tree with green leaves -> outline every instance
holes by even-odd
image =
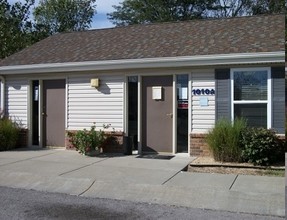
[[[92,18],[96,12],[95,8],[96,6],[95,4],[96,0],[40,0],[39,5],[35,9],[33,14],[35,19],[36,24],[42,31],[46,31],[50,35],[60,32],[75,31],[80,31],[85,30],[89,28],[92,21]]]
[[[125,0],[119,5],[114,7],[115,11],[109,14],[108,17],[115,25],[120,26],[133,24],[158,22],[169,21],[177,21],[197,19],[212,17],[220,18],[223,17],[232,17],[271,13],[285,13],[285,0]]]
[[[266,14],[281,13],[285,13],[286,9],[286,4],[287,4],[285,0],[253,0],[252,8],[252,12],[254,15],[261,14]]]
[[[23,3],[17,2],[11,5],[7,0],[0,0],[0,46],[1,44],[0,51],[0,59],[4,58],[34,43],[36,37],[35,32],[33,29],[33,25],[30,19],[29,20],[30,10],[31,6],[34,4],[34,0],[27,0]]]
[[[280,13],[285,13],[285,0],[217,0],[216,3],[219,7],[211,13],[211,17],[235,17],[249,15],[267,14]]]
[[[120,26],[143,23],[148,23],[170,21],[179,21],[204,18],[208,16],[208,11],[215,7],[215,0],[125,0],[118,6],[113,6],[115,11],[109,14],[108,13],[108,17],[115,25]]]
[[[240,16],[251,15],[252,13],[252,3],[255,1],[253,0],[217,0],[215,4],[217,5],[217,8],[214,8],[214,10],[210,12],[209,16],[212,17],[219,17],[217,18],[224,17],[236,17]]]

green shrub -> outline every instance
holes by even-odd
[[[243,119],[236,119],[233,124],[229,120],[225,119],[222,119],[217,122],[215,126],[207,135],[206,140],[213,155],[215,160],[225,162],[241,162],[241,147],[240,143],[241,135],[242,131],[246,128],[246,121]]]
[[[243,145],[242,156],[243,160],[254,164],[255,165],[269,165],[276,162],[284,161],[284,143],[276,136],[275,131],[269,129],[261,128],[247,128],[242,134],[241,144]]]
[[[90,130],[86,130],[86,129],[75,132],[76,133],[68,132],[68,134],[69,138],[72,144],[76,149],[80,153],[85,155],[94,150],[98,150],[102,145],[104,142],[106,138],[103,130],[95,131],[96,127],[94,126],[92,126]],[[107,126],[103,125],[104,129],[110,127],[108,126]]]
[[[0,119],[0,149],[1,151],[5,150],[9,150],[15,148],[17,143],[19,132],[19,128],[16,122],[14,122],[11,120],[7,118],[4,118]]]

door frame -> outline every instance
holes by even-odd
[[[32,112],[33,92],[33,88],[32,81],[39,81],[39,132],[39,147],[44,148],[44,137],[44,133],[43,124],[44,124],[42,115],[43,109],[43,81],[48,80],[65,80],[65,119],[64,117],[65,125],[65,130],[67,127],[67,101],[68,85],[67,87],[68,77],[66,76],[58,76],[56,77],[47,77],[29,78],[29,83],[28,94],[29,92],[28,99],[28,107],[29,105],[28,113],[28,117],[27,117],[29,122],[28,127],[29,132],[28,141],[28,145],[32,147],[32,133],[33,135],[32,126],[33,119]]]
[[[182,72],[174,73],[169,73],[170,71],[154,74],[150,73],[132,74],[126,74],[124,82],[124,92],[125,90],[124,99],[125,99],[124,104],[124,124],[125,134],[128,134],[128,76],[138,76],[138,141],[138,154],[143,154],[142,143],[142,86],[142,77],[149,76],[173,76],[173,98],[172,103],[173,101],[172,108],[173,117],[172,124],[172,154],[185,155],[190,155],[190,140],[189,136],[191,132],[191,107],[190,109],[191,103],[191,95],[189,95],[188,101],[189,105],[188,110],[188,153],[177,153],[177,98],[176,75],[188,75],[188,94],[191,94],[191,73]]]

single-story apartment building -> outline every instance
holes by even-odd
[[[214,127],[216,121],[221,118],[233,120],[237,117],[245,117],[249,125],[275,129],[280,136],[285,134],[285,14],[270,15],[185,21],[135,25],[114,28],[55,34],[7,58],[0,61],[0,108],[8,116],[19,122],[27,131],[27,144],[43,146],[65,146],[66,132],[90,128],[94,122],[99,130],[103,124],[110,124],[110,130],[114,130],[118,136],[132,136],[139,153],[152,152],[178,154],[201,155],[208,152],[204,143],[204,138],[207,132]]]

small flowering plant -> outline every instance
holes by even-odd
[[[76,149],[78,152],[84,155],[89,155],[92,151],[96,151],[100,149],[100,148],[103,144],[106,138],[104,131],[105,130],[101,130],[101,129],[97,131],[96,129],[95,122],[94,124],[90,130],[84,129],[72,134],[68,133],[70,139],[72,144]],[[107,129],[111,126],[109,125],[105,125],[104,123],[103,128]]]

